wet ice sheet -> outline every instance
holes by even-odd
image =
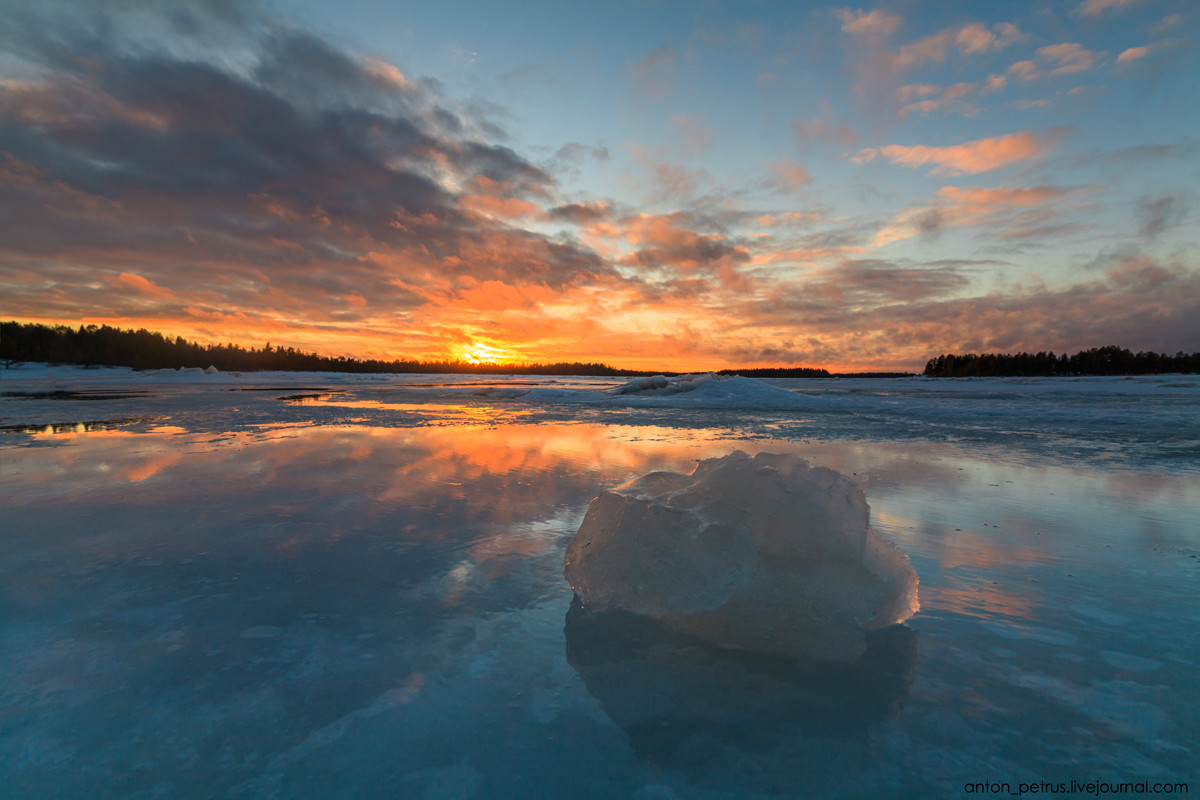
[[[903,439],[789,435],[814,428],[794,417],[710,414],[665,422],[657,411],[618,409],[606,417],[485,402],[421,399],[422,386],[401,396],[347,380],[333,385],[348,402],[396,403],[401,409],[287,403],[269,392],[177,391],[77,404],[155,420],[103,428],[6,433],[0,444],[0,761],[10,797],[519,796],[632,797],[942,796],[969,780],[1191,779],[1197,741],[1197,590],[1200,502],[1194,472],[1168,461],[1130,457],[1116,470],[992,438],[987,450],[910,433]],[[910,621],[911,641],[892,642],[883,659],[846,676],[715,653],[672,640],[606,630],[570,616],[571,594],[561,579],[563,549],[597,491],[658,468],[689,472],[695,460],[734,450],[792,452],[861,481],[877,528],[909,553],[921,577],[921,611]],[[66,401],[20,400],[56,410]],[[292,387],[325,386],[293,376]]]
[[[0,370],[0,433],[41,425],[69,426],[119,420],[125,425],[171,418],[195,430],[227,431],[263,423],[403,425],[528,422],[588,422],[732,430],[745,437],[832,440],[940,441],[962,444],[992,459],[1200,473],[1200,375],[1171,375],[1130,378],[892,379],[885,380],[815,379],[710,381],[692,391],[664,395],[620,394],[621,380],[565,377],[426,375],[358,375],[331,373],[219,373],[94,369],[25,365],[19,370]]]

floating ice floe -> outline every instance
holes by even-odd
[[[564,574],[586,608],[597,610],[620,610],[650,616],[667,625],[724,646],[850,663],[865,652],[867,631],[903,622],[917,610],[917,575],[905,553],[870,527],[866,496],[854,481],[828,468],[814,467],[794,455],[760,454],[752,458],[739,450],[724,458],[701,461],[691,475],[658,471],[599,495],[590,505],[580,528],[567,548]]]

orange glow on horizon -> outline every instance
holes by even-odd
[[[789,368],[799,367],[825,369],[832,373],[895,371],[919,372],[928,357],[955,350],[947,348],[905,359],[902,354],[874,361],[826,359],[816,355],[798,360],[731,357],[718,351],[708,335],[695,334],[692,341],[684,337],[653,335],[643,332],[669,323],[641,312],[626,315],[626,320],[636,332],[626,335],[596,327],[594,336],[582,342],[556,334],[559,329],[569,327],[567,320],[545,321],[537,331],[513,328],[513,340],[522,341],[521,349],[502,346],[494,340],[461,339],[466,331],[436,316],[430,320],[435,335],[418,339],[382,324],[315,329],[243,313],[226,315],[221,319],[171,320],[162,316],[88,316],[67,320],[32,315],[6,316],[4,320],[75,328],[92,325],[158,332],[171,341],[178,337],[203,346],[232,344],[247,349],[261,349],[268,341],[275,348],[290,348],[327,357],[431,362],[458,361],[476,365],[572,363],[600,363],[614,368],[653,372],[700,373],[724,369]],[[839,342],[832,336],[822,345],[835,350]]]
[[[517,362],[517,355],[511,351],[473,341],[471,344],[455,348],[453,352],[453,359],[473,364],[489,365]]]

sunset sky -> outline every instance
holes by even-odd
[[[1193,0],[1089,0],[975,3],[903,2],[866,6],[790,2],[503,3],[288,0],[272,2],[0,2],[0,319],[142,327],[205,342],[265,343],[360,357],[591,361],[656,370],[805,364],[839,370],[916,369],[943,352],[1079,349],[1109,344],[1155,351],[1200,350],[1200,9]]]

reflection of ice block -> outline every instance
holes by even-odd
[[[853,664],[831,663],[718,647],[688,634],[667,628],[657,620],[624,612],[597,612],[582,608],[577,596],[566,615],[564,630],[567,659],[608,716],[629,735],[635,754],[659,767],[681,770],[691,776],[707,773],[709,780],[725,778],[739,785],[728,787],[727,795],[744,795],[746,774],[738,769],[712,770],[714,754],[724,752],[745,755],[771,752],[799,731],[805,739],[864,741],[870,728],[895,716],[910,692],[917,659],[917,632],[901,624],[866,633],[866,652]]]
[[[869,509],[862,490],[851,480],[828,468],[814,468],[797,456],[735,452],[723,458],[702,461],[690,476],[658,471],[602,494],[590,504],[581,527],[568,546],[564,574],[586,607],[639,613],[720,645],[835,661],[855,661],[865,650],[864,631],[904,621],[917,610],[917,576],[906,555],[869,526]]]

